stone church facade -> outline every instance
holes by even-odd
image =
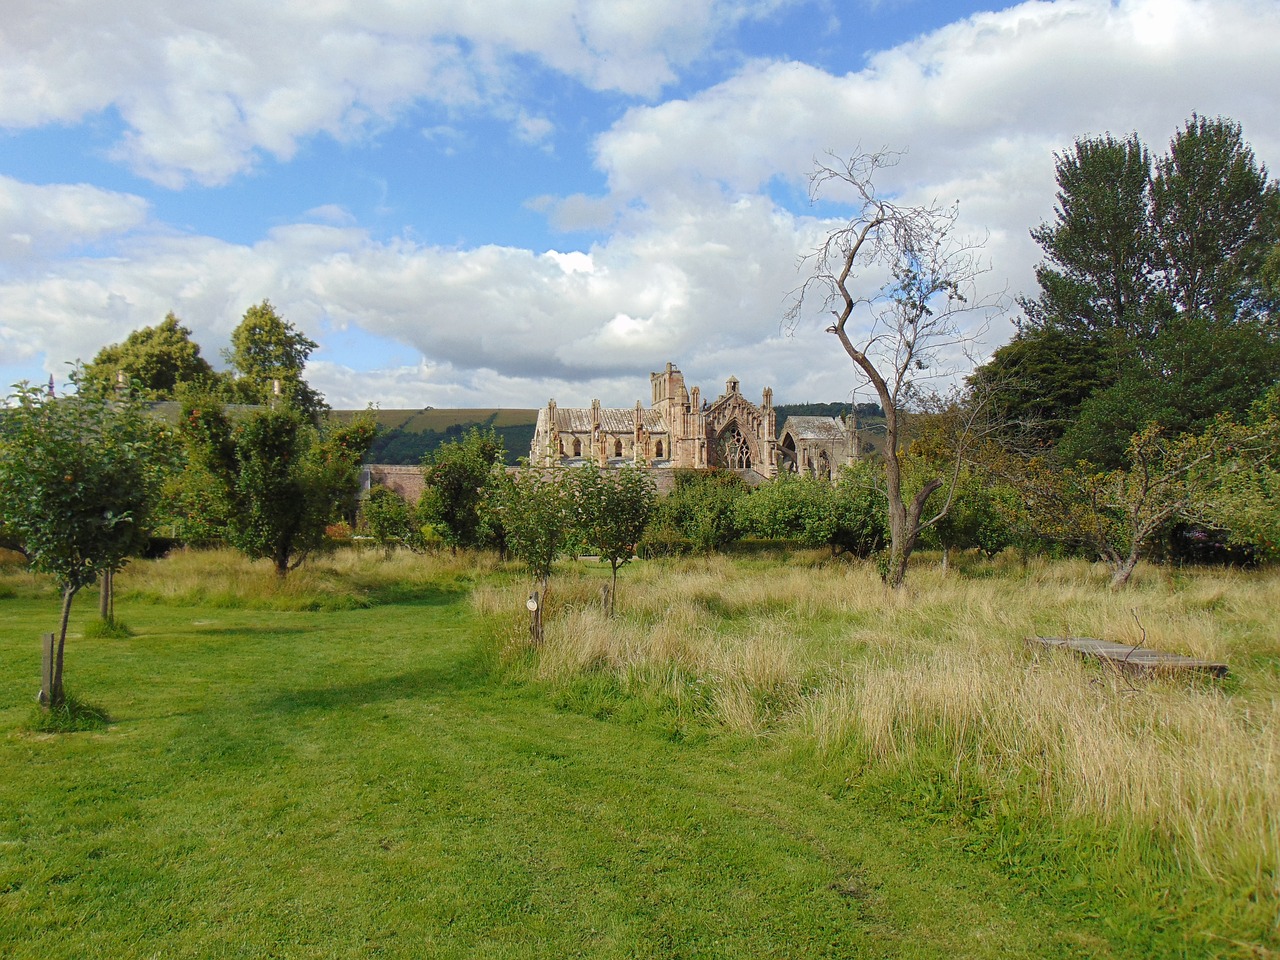
[[[737,378],[728,379],[724,392],[712,402],[703,401],[699,387],[687,388],[681,371],[669,362],[663,371],[651,373],[651,404],[646,409],[638,400],[634,408],[603,408],[597,399],[589,408],[560,408],[553,399],[539,413],[530,455],[530,464],[544,466],[590,462],[603,466],[620,466],[626,463],[644,464],[652,468],[725,468],[767,479],[777,474],[779,455],[771,388],[765,388],[759,406],[742,396]]]
[[[783,424],[777,446],[780,470],[833,480],[840,466],[854,463],[859,453],[854,419],[840,420],[833,417],[801,416],[790,416]]]

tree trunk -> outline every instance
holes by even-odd
[[[1113,574],[1109,587],[1114,590],[1122,589],[1127,585],[1139,559],[1139,550],[1135,547],[1130,553],[1117,564],[1113,564]]]
[[[927,498],[943,486],[943,481],[936,478],[924,486],[909,506],[904,503],[901,493],[900,467],[896,456],[886,456],[885,461],[890,523],[890,560],[885,579],[886,584],[894,589],[900,589],[904,584],[909,560],[918,540],[920,518]]]
[[[616,561],[612,561],[612,584],[610,592],[608,614],[611,619],[614,615],[615,609],[616,589],[618,566]]]
[[[530,613],[530,631],[531,643],[536,646],[541,644],[543,639],[542,610],[544,595],[535,590],[530,596],[527,602],[527,607]]]
[[[101,619],[109,624],[114,623],[114,573],[109,570],[102,575],[99,611]]]
[[[79,587],[70,587],[64,590],[60,626],[50,686],[48,690],[41,690],[41,702],[47,708],[61,707],[65,701],[63,682],[63,670],[65,642],[72,603]]]

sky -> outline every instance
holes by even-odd
[[[0,35],[0,376],[3,382],[65,380],[71,364],[175,312],[216,367],[245,309],[265,299],[318,344],[305,375],[335,408],[524,407],[648,402],[648,374],[673,361],[711,397],[734,375],[749,396],[771,385],[778,403],[873,399],[816,310],[785,324],[790,297],[806,275],[798,260],[853,213],[834,197],[812,204],[807,183],[816,159],[889,149],[902,157],[876,176],[877,192],[902,204],[959,203],[959,231],[984,245],[980,294],[1003,300],[1005,309],[965,318],[972,349],[948,356],[937,372],[958,373],[1012,336],[1018,295],[1034,296],[1038,250],[1028,231],[1054,216],[1054,157],[1082,136],[1138,134],[1158,154],[1192,114],[1235,118],[1267,169],[1280,162],[1280,1],[1268,0],[1052,0],[1006,5],[958,0],[331,0],[7,0]]]

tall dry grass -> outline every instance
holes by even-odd
[[[903,763],[927,750],[953,756],[957,778],[979,772],[991,790],[1016,792],[1036,808],[1156,831],[1168,837],[1181,857],[1203,873],[1280,895],[1280,623],[1280,574],[1203,571],[1182,574],[1145,567],[1130,592],[1108,591],[1104,572],[1080,561],[985,567],[967,577],[918,566],[903,591],[887,592],[869,566],[711,559],[633,565],[620,577],[617,617],[606,617],[597,596],[600,578],[592,568],[573,567],[554,580],[544,643],[524,668],[541,680],[558,684],[597,670],[612,674],[627,690],[658,689],[671,699],[696,705],[710,720],[734,731],[804,738],[829,764]],[[1033,635],[1092,636],[1229,662],[1233,676],[1225,683],[1179,679],[1133,680],[1057,652],[1033,653],[1023,641]],[[513,609],[520,586],[488,584],[473,595],[478,608],[489,613]],[[528,636],[512,628],[511,648],[522,648]]]
[[[234,608],[256,608],[290,610],[335,610],[364,608],[386,597],[390,599],[433,588],[447,581],[468,581],[497,567],[495,558],[484,555],[453,555],[447,552],[421,555],[398,549],[387,559],[382,551],[342,548],[312,557],[281,580],[268,560],[250,561],[231,549],[177,550],[160,561],[132,561],[115,580],[118,596],[154,602],[197,603]]]

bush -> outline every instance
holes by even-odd
[[[703,553],[718,551],[740,538],[742,531],[737,518],[736,503],[748,494],[749,489],[741,477],[729,471],[715,470],[677,470],[674,475],[675,487],[669,495],[660,501],[650,524],[652,530],[669,530],[690,542],[692,550]]]
[[[680,556],[687,555],[693,551],[694,543],[677,530],[669,526],[649,526],[643,534],[637,548],[638,555],[645,559]]]

